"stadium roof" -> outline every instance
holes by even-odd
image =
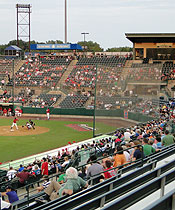
[[[22,49],[14,45],[12,45],[8,47],[4,50],[11,50],[22,51]]]
[[[175,33],[125,33],[127,39],[131,40],[130,41],[134,43],[138,42],[142,42],[146,43],[150,42],[159,43],[168,43],[175,42]]]

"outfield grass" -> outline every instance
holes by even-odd
[[[37,135],[21,136],[0,136],[0,162],[3,162],[17,159],[42,152],[63,146],[68,144],[69,140],[71,142],[75,141],[78,142],[87,139],[92,138],[92,131],[90,131],[80,132],[64,125],[69,124],[87,124],[92,127],[92,122],[86,123],[88,122],[60,121],[55,121],[35,120],[36,125],[39,126],[47,127],[51,130],[50,131],[46,133]],[[12,123],[12,119],[0,119],[0,126],[9,126],[9,130]],[[103,131],[110,129],[110,126],[108,126],[102,123],[98,124],[97,122],[97,127],[99,127],[99,131],[103,133],[106,133]],[[26,123],[26,120],[21,120],[18,122],[18,126],[20,126]]]

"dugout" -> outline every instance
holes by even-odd
[[[10,107],[12,109],[12,113],[14,113],[15,108],[18,107],[22,108],[22,104],[20,103],[13,103],[15,104],[11,103],[0,103],[0,115],[3,115],[3,111],[6,107],[7,111]]]
[[[154,60],[175,60],[175,33],[125,33],[127,39],[130,40],[133,44],[133,59],[136,60],[141,60],[145,58],[146,58]]]

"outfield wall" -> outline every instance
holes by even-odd
[[[81,108],[71,109],[62,109],[51,107],[50,106],[50,110],[51,114],[56,115],[66,115],[85,116],[93,116],[94,114],[94,110],[90,109]],[[124,118],[124,110],[122,109],[117,109],[115,110],[96,110],[96,118],[97,116],[104,117],[120,117]],[[128,119],[133,120],[139,122],[146,122],[154,119],[153,117],[139,113],[128,112]],[[39,108],[23,107],[23,113],[26,114],[46,114],[46,108]]]

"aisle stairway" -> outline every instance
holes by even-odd
[[[78,60],[72,60],[67,69],[59,81],[57,85],[57,86],[61,86],[65,81],[69,75],[72,71],[75,65],[77,64]]]

